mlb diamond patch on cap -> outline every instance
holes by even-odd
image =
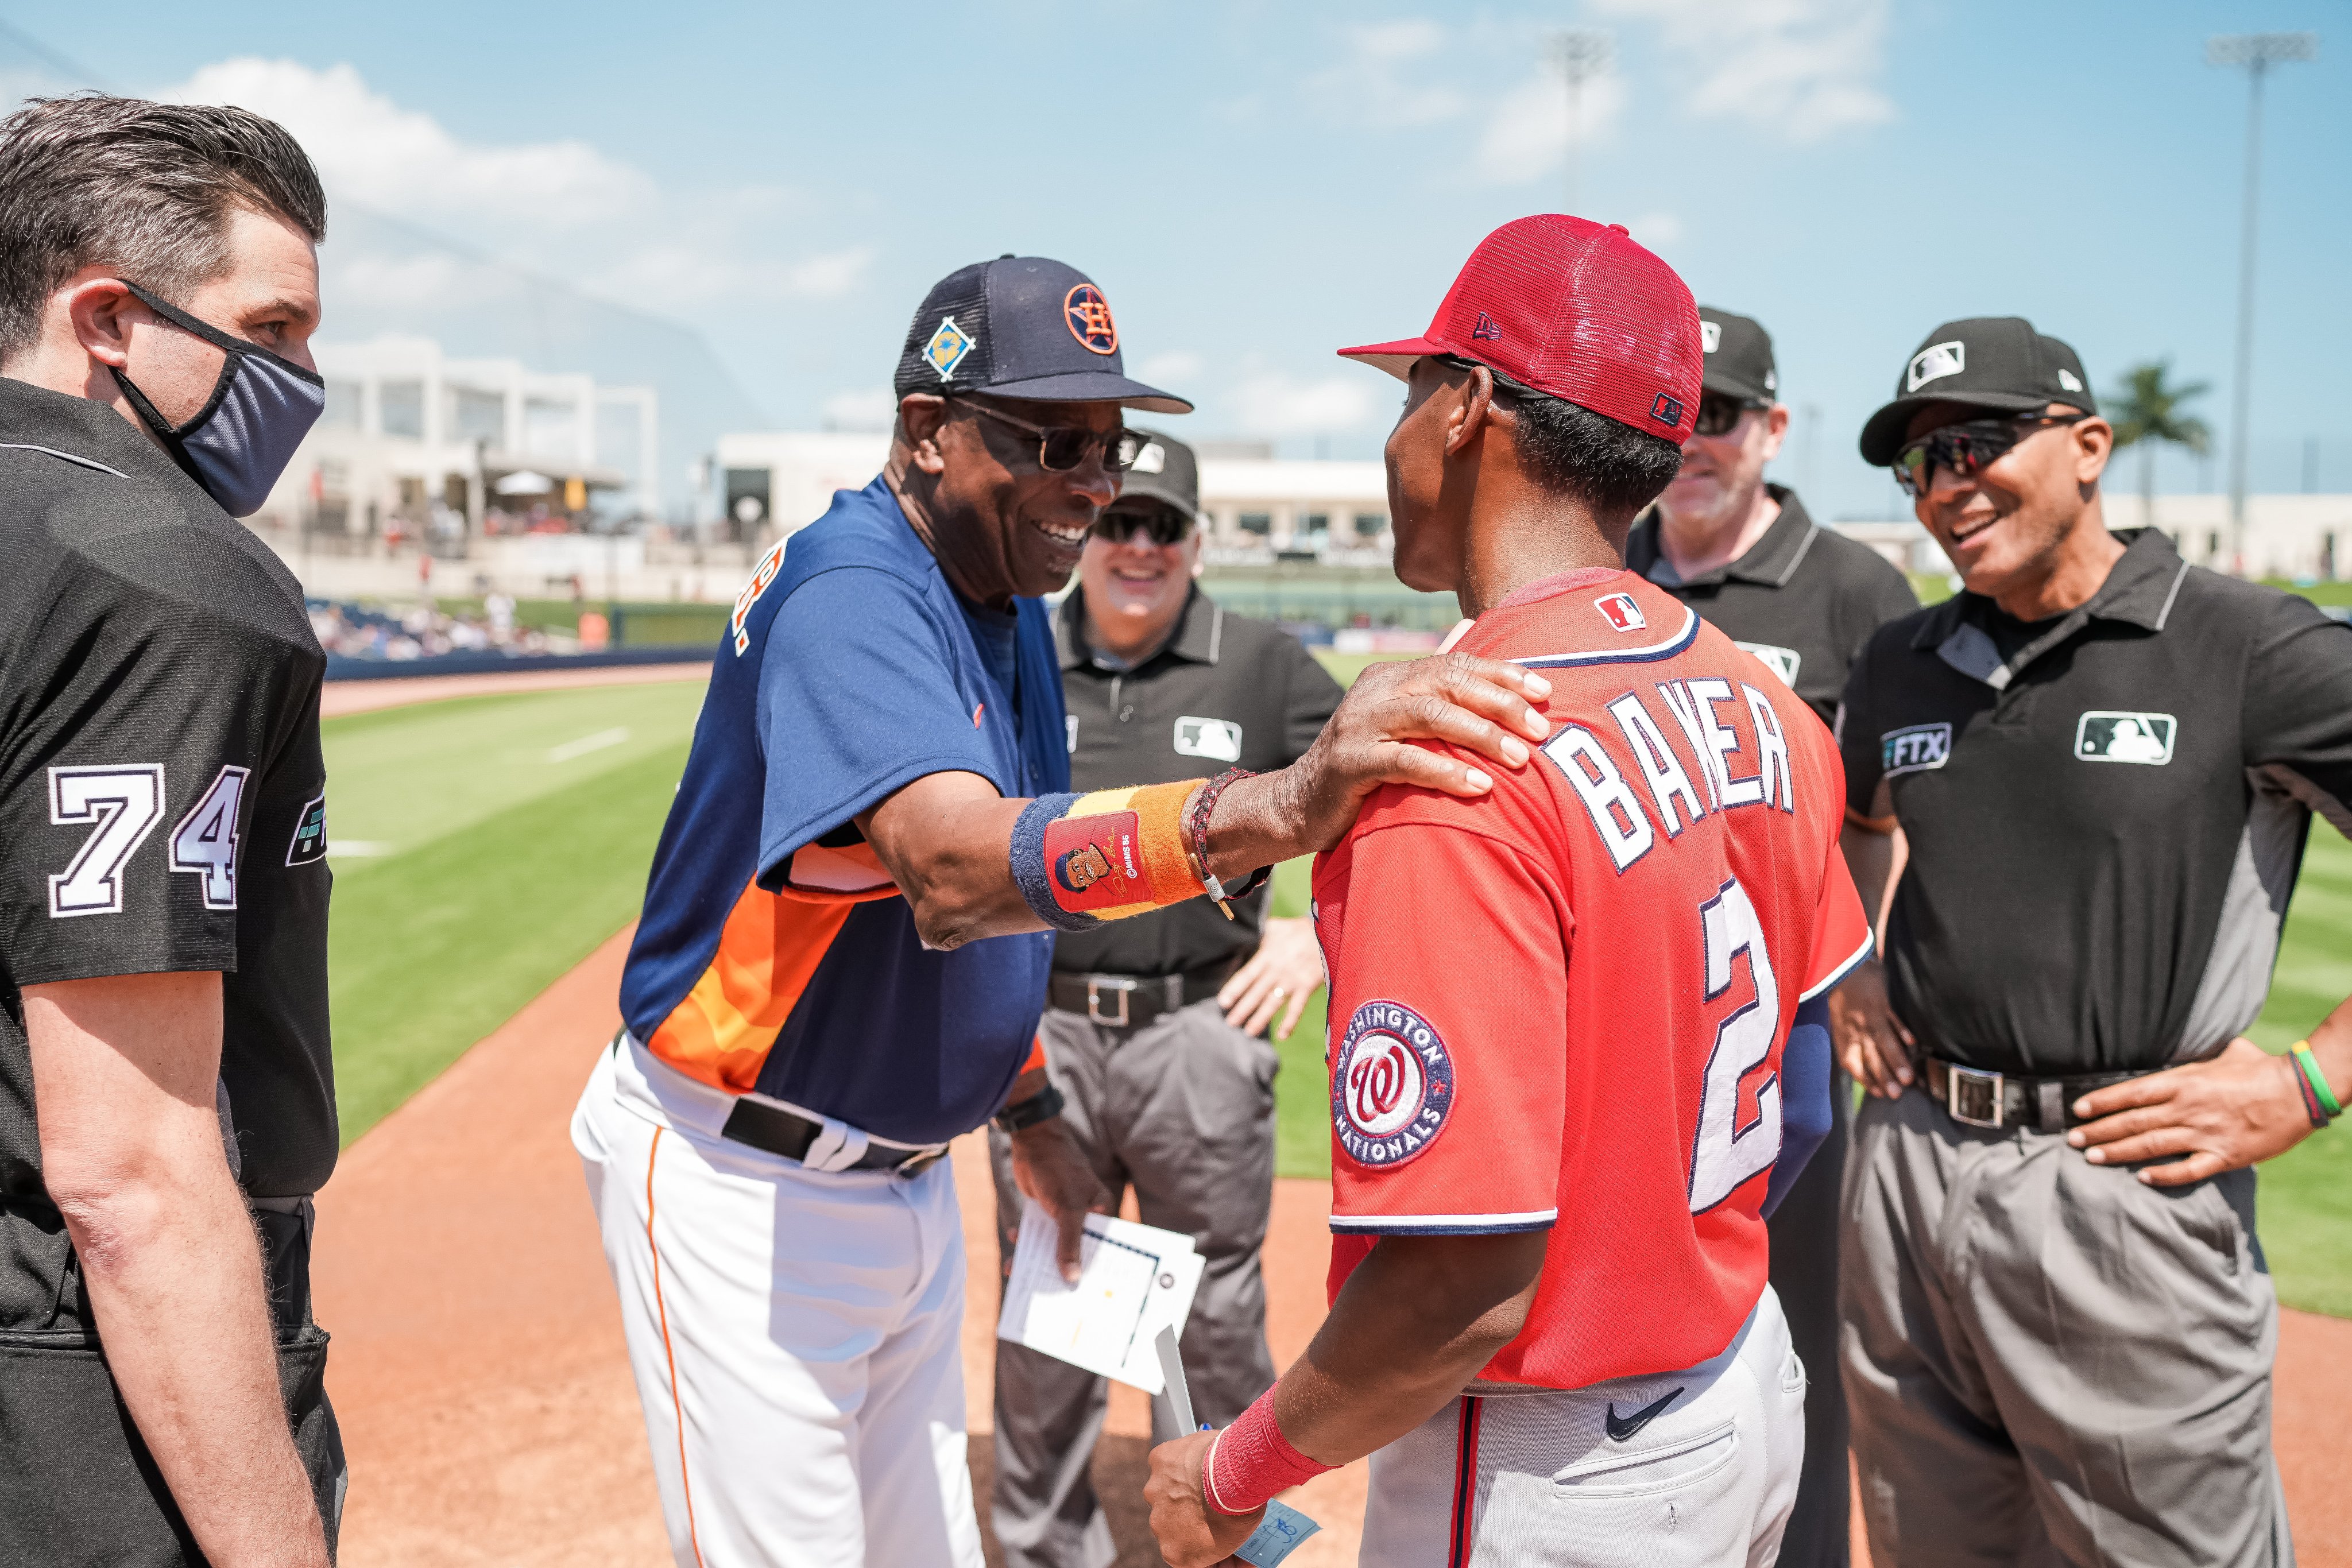
[[[943,317],[922,351],[922,357],[943,380],[950,379],[956,367],[971,350],[973,340],[957,325],[952,316]]]

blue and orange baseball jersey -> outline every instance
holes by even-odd
[[[987,937],[944,953],[922,946],[909,909],[854,826],[854,817],[919,777],[950,770],[978,774],[1010,799],[1068,789],[1064,704],[1048,611],[1034,600],[1002,612],[961,600],[879,478],[861,491],[837,493],[827,514],[768,553],[740,596],[718,654],[683,779],[659,842],[622,986],[622,1014],[632,1034],[667,1066],[726,1092],[759,1093],[901,1144],[944,1142],[994,1113],[1029,1051],[1045,998],[1051,933]]]
[[[1498,769],[1492,795],[1474,801],[1394,785],[1379,791],[1315,875],[1316,920],[1330,971],[1334,1296],[1381,1236],[1549,1231],[1532,1315],[1485,1375],[1557,1389],[1688,1367],[1724,1349],[1759,1300],[1767,1280],[1766,1199],[1827,1129],[1829,1071],[1824,992],[1871,948],[1869,927],[1837,845],[1844,808],[1842,766],[1830,733],[1784,684],[1675,599],[1631,573],[1596,569],[1534,583],[1477,620],[1460,648],[1538,668],[1550,681],[1550,738],[1524,769]]]

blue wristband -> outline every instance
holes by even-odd
[[[1018,819],[1010,840],[1010,871],[1029,908],[1049,926],[1065,931],[1087,931],[1102,924],[1092,915],[1063,909],[1054,896],[1045,862],[1044,844],[1047,825],[1061,819],[1079,798],[1075,792],[1039,797],[1031,801]]]

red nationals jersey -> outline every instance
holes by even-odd
[[[1329,1069],[1334,1124],[1331,1296],[1381,1236],[1550,1231],[1530,1319],[1482,1375],[1556,1389],[1685,1368],[1722,1351],[1761,1296],[1769,1249],[1760,1207],[1782,1140],[1782,1051],[1797,1015],[1870,951],[1870,929],[1837,846],[1844,800],[1842,765],[1829,731],[1785,684],[1674,598],[1630,572],[1589,569],[1534,583],[1477,620],[1460,649],[1541,670],[1550,681],[1550,741],[1481,800],[1394,786],[1381,790],[1315,873],[1316,921],[1331,977]]]

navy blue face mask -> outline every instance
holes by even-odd
[[[320,375],[184,313],[126,279],[127,289],[164,321],[225,350],[226,360],[208,401],[190,420],[174,428],[120,369],[111,372],[133,408],[178,464],[232,517],[245,517],[258,510],[325,406],[324,382]]]

